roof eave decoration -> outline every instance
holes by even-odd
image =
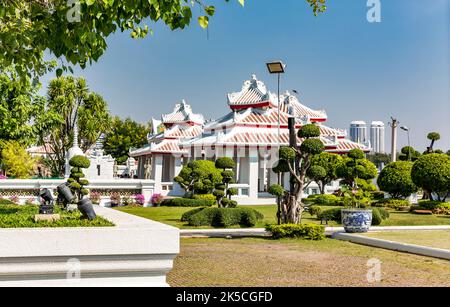
[[[267,89],[265,85],[262,81],[257,80],[256,76],[252,75],[250,80],[245,81],[240,92],[235,92],[227,95],[229,107],[234,110],[239,109],[244,109],[250,107],[255,107],[260,108],[267,107],[274,104],[273,96]]]

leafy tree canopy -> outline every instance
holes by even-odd
[[[129,150],[132,148],[139,148],[144,146],[148,143],[147,136],[150,133],[151,129],[149,125],[140,124],[129,118],[122,120],[118,117],[115,117],[112,122],[111,129],[105,136],[103,146],[106,154],[109,154],[116,159],[118,164],[122,164],[126,162],[129,157]]]
[[[418,190],[417,186],[413,182],[411,176],[411,170],[414,163],[403,161],[399,161],[397,162],[393,162],[387,165],[381,172],[377,180],[377,183],[381,190],[389,193],[392,197],[397,198],[405,198],[409,196]]]
[[[90,92],[85,79],[68,76],[57,78],[51,81],[48,88],[46,102],[42,108],[42,112],[36,114],[35,123],[35,128],[41,144],[48,143],[53,152],[49,154],[50,160],[50,165],[53,175],[60,176],[64,174],[65,162],[65,155],[68,150],[73,144],[75,122],[78,124],[79,132],[79,143],[82,150],[86,151],[94,145],[101,135],[109,131],[110,127],[110,116],[107,104],[100,95]]]
[[[210,193],[219,183],[222,183],[222,178],[221,171],[215,167],[215,163],[213,161],[205,160],[197,160],[191,162],[187,165],[183,167],[178,176],[174,178],[174,181],[178,183],[186,192],[187,194],[191,194],[195,193],[204,194]]]
[[[25,147],[17,141],[6,141],[1,144],[2,149],[1,154],[2,168],[6,171],[6,175],[12,177],[19,179],[25,179],[30,178],[33,174],[35,170],[36,160],[27,152]]]
[[[82,68],[91,63],[98,60],[104,53],[107,47],[106,38],[117,31],[129,31],[132,38],[143,38],[152,32],[151,27],[157,22],[161,22],[166,25],[172,30],[183,29],[190,24],[193,14],[194,5],[200,7],[201,12],[197,22],[204,28],[208,26],[209,18],[215,14],[215,7],[205,4],[203,0],[166,0],[162,1],[152,0],[148,1],[114,0],[3,0],[0,10],[0,69],[14,65],[20,76],[38,77],[50,69],[52,65],[44,61],[44,51],[48,51],[58,59],[64,60],[73,65],[79,64]],[[306,0],[316,15],[326,9],[325,0]],[[59,77],[68,68],[64,64],[56,70]],[[243,6],[245,0],[238,0]]]
[[[438,195],[439,200],[444,200],[450,193],[450,157],[444,154],[431,153],[420,157],[414,164],[411,171],[411,176],[414,183],[418,186],[432,193],[433,192]]]

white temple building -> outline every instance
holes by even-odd
[[[324,125],[328,117],[325,111],[312,109],[300,103],[296,97],[287,92],[280,97],[280,108],[278,108],[277,96],[267,90],[266,86],[253,75],[250,80],[245,81],[240,91],[229,94],[227,98],[230,112],[216,120],[205,123],[202,115],[193,113],[191,107],[183,101],[176,105],[173,112],[162,116],[162,122],[167,129],[162,133],[149,136],[149,143],[146,147],[131,151],[130,155],[138,159],[138,177],[155,180],[155,191],[165,195],[182,196],[184,191],[172,180],[189,160],[202,159],[214,160],[219,157],[226,156],[233,158],[237,166],[235,171],[236,175],[234,187],[238,188],[238,195],[234,198],[242,204],[274,204],[274,199],[266,192],[269,186],[277,182],[277,175],[271,170],[277,160],[278,147],[289,143],[289,132],[287,123],[290,116],[295,116],[297,129],[308,123],[316,123],[320,128],[321,134],[320,138],[325,145],[327,152],[343,154],[356,147],[366,152],[370,152],[370,147],[347,140],[345,130],[331,128]],[[317,184],[311,183],[305,191],[306,194],[318,194],[319,190]],[[339,188],[339,183],[335,182],[325,188],[329,194]],[[289,182],[287,173],[282,183],[288,188]],[[298,145],[303,141],[298,139]],[[280,129],[277,127],[280,120]]]

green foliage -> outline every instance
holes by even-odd
[[[208,207],[214,205],[215,201],[214,200],[206,199],[200,199],[180,198],[173,198],[169,199],[165,199],[161,202],[160,206],[175,207]]]
[[[174,181],[180,185],[186,192],[186,194],[206,194],[210,193],[214,189],[216,185],[222,182],[222,178],[221,171],[216,168],[214,162],[206,160],[197,160],[189,163],[181,170],[178,176],[174,178]],[[202,184],[200,189],[195,189],[195,184],[199,182]],[[197,188],[201,186],[198,184]]]
[[[440,139],[441,138],[439,133],[437,132],[431,132],[429,133],[428,133],[427,137],[429,140],[436,141]]]
[[[283,173],[288,172],[290,171],[289,167],[288,162],[287,162],[283,160],[279,160],[276,164],[272,169],[274,173]]]
[[[310,138],[319,137],[320,135],[320,129],[317,125],[313,124],[307,124],[303,126],[298,130],[298,137],[303,138]]]
[[[325,147],[323,143],[320,139],[305,139],[300,146],[300,151],[303,153],[314,155],[320,154],[324,151]]]
[[[215,199],[219,200],[225,196],[225,191],[223,190],[215,189],[213,193],[213,195],[217,198]]]
[[[379,208],[373,208],[372,211],[372,224],[370,225],[376,226],[381,224],[383,220],[379,210],[377,209]]]
[[[268,190],[268,193],[277,197],[282,197],[284,195],[285,191],[282,185],[274,184],[270,186]]]
[[[310,215],[314,216],[318,216],[322,211],[321,207],[313,205],[308,207],[308,211],[310,214]]]
[[[197,208],[187,211],[183,213],[180,220],[183,222],[188,222],[191,216],[192,216],[206,208],[207,207],[200,207],[198,208]]]
[[[236,166],[236,164],[232,158],[226,157],[221,157],[216,160],[215,163],[216,168],[225,170],[226,169],[234,169]]]
[[[96,227],[115,226],[112,223],[100,217],[98,217],[91,221],[87,219],[81,219],[81,214],[79,211],[69,212],[60,210],[57,206],[55,207],[56,213],[60,214],[61,218],[60,220],[52,222],[34,222],[34,215],[39,214],[39,207],[34,205],[2,205],[0,208],[0,228],[27,228],[50,227]]]
[[[311,158],[311,166],[307,173],[308,177],[316,182],[319,186],[322,194],[324,194],[325,186],[333,181],[338,179],[337,173],[337,169],[343,159],[340,155],[324,152],[316,155]],[[321,168],[326,172],[324,174],[320,168]]]
[[[410,205],[410,203],[406,200],[399,199],[387,198],[388,199],[383,199],[379,200],[372,204],[372,206],[377,207],[383,207],[392,208],[398,210],[402,208],[409,207]]]
[[[345,183],[350,184],[348,185],[353,186],[356,178],[358,178],[366,180],[370,180],[376,177],[378,173],[376,166],[371,162],[366,159],[358,159],[356,160],[349,157],[345,157],[339,165],[337,166],[336,173],[338,177],[343,179]],[[355,156],[360,156],[356,154]]]
[[[85,176],[82,170],[90,167],[90,160],[83,156],[79,155],[71,158],[68,164],[72,166],[70,173],[69,181],[68,179],[67,181],[71,190],[76,196],[78,201],[82,200],[84,196],[88,195],[89,191],[84,187],[89,185],[89,181],[84,178]]]
[[[377,180],[377,183],[380,189],[390,194],[394,198],[405,198],[409,196],[413,193],[417,192],[418,188],[416,186],[413,182],[411,176],[411,172],[413,164],[409,162],[399,161],[388,164],[381,172]]]
[[[271,232],[273,239],[288,238],[299,238],[311,240],[321,240],[325,238],[325,227],[321,225],[313,224],[285,224],[281,225],[266,225],[266,231]]]
[[[90,92],[85,79],[68,76],[58,78],[50,81],[47,92],[47,99],[43,104],[42,111],[37,114],[35,120],[35,130],[40,144],[49,143],[54,153],[48,156],[48,163],[53,176],[64,177],[65,165],[65,156],[68,150],[73,144],[75,122],[77,123],[79,130],[78,142],[84,153],[95,144],[101,135],[109,131],[110,127],[110,115],[106,101],[99,95],[93,92]]]
[[[1,161],[2,167],[6,172],[6,176],[13,177],[19,179],[23,179],[30,178],[33,173],[36,164],[36,160],[27,152],[24,146],[17,141],[8,141],[0,143],[0,148],[4,148],[1,151]]]
[[[286,146],[281,146],[279,152],[279,159],[287,162],[292,161],[295,159],[296,154],[294,149],[290,147]]]
[[[199,24],[203,29],[209,25],[209,18],[215,14],[215,7],[205,4],[201,1],[177,0],[149,1],[79,0],[79,6],[73,4],[69,5],[67,1],[50,0],[46,1],[31,1],[3,0],[0,12],[0,40],[2,44],[2,52],[0,56],[0,68],[3,69],[14,62],[21,77],[28,76],[38,77],[46,73],[50,65],[44,60],[44,51],[53,55],[62,62],[74,65],[79,65],[83,68],[94,61],[98,61],[107,49],[107,38],[114,33],[127,31],[133,39],[145,38],[152,30],[158,22],[166,26],[171,30],[183,29],[189,25],[192,19],[195,5],[201,10],[200,15],[197,19]],[[312,9],[315,16],[326,10],[325,0],[306,0]],[[65,71],[74,71],[70,66],[63,65],[55,71],[59,76]],[[244,0],[238,0],[239,4],[244,5]]]
[[[433,154],[423,155],[416,161],[412,167],[411,174],[412,180],[415,185],[430,192],[435,192],[438,196],[439,200],[444,200],[450,193],[450,156],[442,154],[437,154]]]
[[[450,202],[430,201],[419,201],[419,202],[418,206],[417,206],[412,209],[421,210],[430,210],[435,214],[449,214],[450,212]]]
[[[318,213],[317,218],[321,220],[324,219],[334,221],[340,223],[341,223],[342,216],[341,213],[341,208],[333,208],[322,211],[319,215]]]
[[[216,197],[212,194],[196,194],[191,197],[194,199],[207,200],[213,203],[216,201]]]
[[[356,178],[355,181],[355,183],[358,189],[360,189],[364,192],[373,192],[377,191],[377,187],[373,184],[372,185],[371,180],[366,180],[358,178]]]
[[[335,206],[340,205],[342,202],[342,198],[335,195],[329,194],[318,194],[316,195],[311,195],[303,201],[316,205],[325,206]]]
[[[348,156],[350,158],[354,160],[360,160],[365,158],[365,155],[363,151],[359,149],[353,149],[349,151]]]
[[[388,219],[390,215],[388,211],[382,208],[372,208],[372,225],[376,226],[381,224],[383,220],[387,220]]]
[[[421,155],[421,153],[417,151],[412,147],[408,146],[406,146],[401,149],[401,152],[398,158],[402,161],[411,161],[413,162],[417,160]]]
[[[309,178],[317,182],[319,181],[319,182],[321,181],[326,177],[327,173],[324,167],[317,165],[313,165],[308,169],[307,174],[308,178]]]
[[[36,115],[42,111],[42,105],[43,97],[38,96],[39,87],[31,85],[28,77],[21,81],[15,71],[10,67],[4,70],[0,69],[0,142],[5,141],[17,141],[26,146],[30,145],[34,140],[34,119]],[[0,152],[2,146],[0,144]]]
[[[193,212],[186,213],[181,217],[191,226],[202,226],[225,227],[229,227],[239,225],[242,227],[254,227],[259,220],[263,220],[264,216],[256,210],[249,208],[206,208],[201,210],[197,209]]]
[[[129,150],[132,148],[140,148],[144,146],[148,143],[147,136],[150,133],[151,129],[150,125],[141,124],[136,122],[129,118],[122,120],[118,117],[115,117],[112,122],[110,131],[105,136],[103,146],[106,154],[110,154],[114,158],[115,158],[118,164],[124,164],[129,157]]]
[[[228,188],[226,192],[227,194],[227,196],[233,196],[238,194],[238,189],[236,188]]]
[[[77,170],[80,168],[84,168],[86,169],[90,167],[90,161],[87,157],[79,155],[71,158],[69,162],[69,165],[75,168],[79,168]]]
[[[369,154],[367,155],[367,159],[373,163],[379,168],[383,165],[385,165],[391,162],[391,158],[389,154],[381,153],[372,153],[374,154]]]

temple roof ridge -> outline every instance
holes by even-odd
[[[181,102],[176,104],[174,108],[172,113],[162,115],[162,121],[164,124],[187,123],[192,123],[196,124],[203,125],[205,120],[202,114],[193,113],[191,106],[182,98]]]

